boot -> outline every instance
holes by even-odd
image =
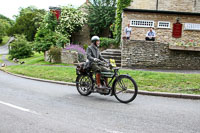
[[[106,89],[106,87],[101,85],[101,81],[100,80],[101,76],[100,73],[97,73],[96,76],[97,88],[100,89]]]

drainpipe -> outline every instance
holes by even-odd
[[[157,0],[156,5],[156,10],[158,10],[158,0]]]

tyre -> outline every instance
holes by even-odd
[[[91,77],[87,75],[78,75],[77,79],[76,80],[76,86],[79,93],[84,96],[87,96],[91,94],[93,86],[93,81]]]
[[[138,88],[136,82],[135,83],[134,79],[127,75],[120,75],[116,80],[116,82],[114,82],[114,95],[118,101],[122,102],[123,103],[128,103],[132,101],[136,98],[138,92]]]

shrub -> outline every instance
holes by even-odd
[[[84,44],[83,46],[84,50],[87,50],[88,46],[88,44]]]
[[[10,48],[11,47],[9,51],[10,57],[11,59],[16,58],[20,59],[23,58],[29,57],[33,55],[32,48],[32,44],[26,40],[25,36],[23,35],[16,35],[15,37],[16,39],[10,44]]]
[[[107,48],[111,46],[112,45],[116,47],[118,46],[118,44],[116,40],[115,39],[107,38],[102,38],[104,37],[100,38],[100,47],[103,48]]]
[[[64,49],[64,45],[70,42],[70,41],[67,36],[64,35],[60,33],[56,33],[56,46],[63,47]]]
[[[71,34],[75,32],[78,32],[82,28],[84,24],[87,20],[86,18],[86,14],[84,13],[80,10],[76,9],[71,6],[64,6],[62,7],[61,8],[61,15],[59,19],[60,21],[59,20],[59,25],[57,26],[56,31],[60,32],[60,33],[69,37],[71,37]]]
[[[56,38],[54,38],[55,36],[55,32],[54,32],[44,29],[40,30],[40,28],[36,35],[34,45],[34,50],[38,52],[44,52],[49,50],[51,46],[55,45],[56,43]]]
[[[61,62],[61,48],[56,46],[52,46],[50,49],[48,55],[49,53],[50,62],[59,63]]]

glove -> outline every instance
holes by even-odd
[[[95,58],[94,59],[95,62],[101,61],[99,59]]]

